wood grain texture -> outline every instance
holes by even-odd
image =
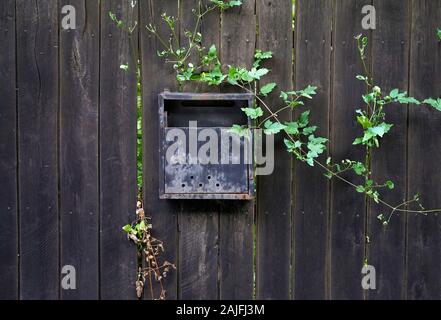
[[[175,263],[180,271],[180,264],[178,260],[178,241],[177,216],[180,209],[180,203],[172,200],[159,200],[159,183],[158,179],[159,169],[159,112],[158,96],[166,87],[172,91],[176,90],[174,71],[170,66],[164,64],[163,60],[155,54],[159,50],[163,50],[159,42],[145,28],[141,28],[141,49],[143,92],[143,173],[144,187],[143,191],[146,214],[152,217],[153,235],[164,242],[165,250],[162,257],[170,262]],[[164,36],[165,28],[160,16],[165,11],[170,15],[178,18],[178,1],[165,1],[161,2],[150,0],[140,2],[140,20],[142,26],[152,23],[156,25],[160,33]],[[176,299],[178,294],[177,271],[173,271],[167,277],[165,284],[168,299]]]
[[[18,246],[17,209],[17,136],[16,127],[17,123],[16,92],[16,82],[15,19],[15,1],[10,0],[0,2],[0,41],[3,47],[0,53],[0,82],[1,86],[0,95],[0,181],[1,188],[0,195],[0,217],[1,221],[0,228],[0,269],[0,299],[17,299],[18,295]]]
[[[73,5],[76,9],[76,30],[66,30],[61,27],[60,40],[60,182],[61,247],[61,265],[73,265],[76,269],[77,290],[61,290],[61,299],[99,299],[99,206],[98,131],[99,63],[100,9],[99,2],[80,0],[74,1],[61,1],[60,5]]]
[[[50,1],[28,1],[22,0],[16,2],[17,8],[17,56],[19,140],[20,230],[20,299],[57,299],[59,295],[59,250],[58,195],[57,138],[58,92],[58,7]]]
[[[196,201],[182,201],[179,217],[179,254],[180,268],[179,273],[180,299],[219,299],[219,207],[220,201],[198,200]],[[217,10],[202,18],[199,31],[202,35],[211,34],[203,41],[203,45],[208,48],[215,44],[219,54],[220,50],[219,34],[220,26],[219,14]],[[193,32],[196,26],[197,19],[192,12],[192,8],[197,8],[199,0],[191,0],[185,2],[181,9],[181,21],[180,29],[182,42],[184,33],[188,30]],[[195,83],[189,83],[184,86],[183,90],[194,92],[205,91],[219,91],[217,87],[210,87]],[[196,53],[190,59],[199,59]],[[208,3],[204,1],[203,6]]]
[[[356,75],[361,73],[362,69],[354,36],[362,33],[361,26],[361,10],[367,1],[340,0],[335,2],[335,26],[333,47],[335,51],[333,65],[334,74],[333,81],[333,106],[331,124],[331,138],[333,142],[331,149],[331,154],[335,162],[345,159],[352,159],[358,161],[364,161],[364,151],[362,147],[355,148],[352,144],[355,138],[360,135],[361,131],[355,119],[355,109],[363,108],[362,95],[365,89],[363,83],[355,79]],[[361,271],[363,264],[365,245],[364,229],[366,209],[364,195],[357,194],[353,188],[335,179],[332,183],[331,212],[332,233],[331,238],[331,299],[363,299],[363,294],[361,283]],[[352,173],[345,177],[360,183]]]
[[[423,205],[427,208],[439,208],[441,204],[441,189],[437,187],[441,178],[441,173],[438,168],[441,160],[441,152],[439,148],[441,144],[440,113],[427,106],[410,108],[409,121],[408,171],[409,197],[420,192]],[[439,272],[441,265],[441,218],[439,214],[432,214],[428,216],[409,214],[407,224],[407,299],[441,299],[441,278]],[[410,94],[421,100],[430,96],[437,98],[441,96],[441,44],[436,38],[436,29],[440,27],[441,15],[441,1],[418,0],[412,2],[412,35],[410,85]]]
[[[372,44],[373,48],[372,54],[373,76],[376,83],[386,95],[394,88],[398,88],[403,91],[407,91],[408,83],[409,47],[409,31],[410,21],[408,1],[398,2],[391,0],[373,1],[377,11],[377,29],[373,34]],[[369,254],[369,263],[376,268],[376,290],[368,290],[368,299],[399,299],[404,298],[405,228],[405,215],[394,216],[389,226],[385,228],[377,218],[378,214],[388,212],[384,207],[371,202],[369,212],[370,231],[367,233],[370,237]],[[394,181],[396,188],[392,191],[381,191],[384,200],[396,205],[402,202],[406,195],[406,161],[407,125],[407,107],[402,105],[390,105],[386,107],[387,118],[386,122],[395,124],[389,135],[381,141],[381,148],[374,150],[372,158],[372,167],[373,179],[381,183],[390,180]]]
[[[311,169],[308,165],[295,161],[294,166],[293,192],[294,202],[293,218],[294,240],[294,273],[293,298],[298,299],[323,299],[327,298],[328,260],[327,250],[328,246],[327,239],[329,224],[329,183],[323,175],[323,171],[318,168]],[[310,122],[319,126],[317,135],[328,137],[329,125],[329,117],[331,82],[331,58],[332,2],[327,0],[307,0],[297,2],[296,56],[295,85],[297,90],[313,85],[318,87],[318,93],[313,100],[306,103],[306,108],[311,110]],[[294,114],[298,117],[300,113],[305,111],[304,107]],[[326,162],[326,154],[320,160]]]
[[[220,299],[252,299],[254,292],[253,276],[254,271],[253,260],[254,241],[253,237],[255,200],[251,201],[223,201],[220,206],[219,247],[219,259]],[[221,51],[220,55],[222,63],[251,68],[254,59],[256,28],[255,1],[250,0],[243,3],[242,7],[228,10],[224,12],[221,18],[222,23],[221,36]],[[222,88],[222,92],[230,92],[237,89],[230,86]]]
[[[285,148],[281,134],[274,139],[274,171],[271,175],[258,177],[257,228],[257,299],[290,299],[291,230],[291,159]],[[257,17],[259,26],[258,49],[273,52],[274,58],[264,65],[272,71],[265,78],[265,83],[274,81],[278,83],[278,90],[289,91],[292,87],[292,69],[293,39],[292,32],[279,32],[292,25],[292,2],[286,1],[257,0]],[[281,100],[274,91],[265,101],[276,110]],[[291,115],[288,113],[278,118],[283,121],[291,119]]]
[[[132,222],[136,217],[136,108],[137,86],[134,60],[132,53],[137,51],[137,32],[132,35],[132,46],[127,33],[118,28],[109,18],[108,12],[112,11],[120,19],[127,22],[138,20],[138,6],[132,9],[128,1],[120,0],[102,1],[101,17],[100,110],[100,281],[101,299],[132,299],[137,298],[134,285],[136,280],[136,247],[128,241],[121,229],[124,225]],[[120,69],[120,65],[128,63],[130,72],[126,73]]]

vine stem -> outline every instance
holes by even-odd
[[[426,214],[433,213],[437,213],[441,212],[441,209],[423,210],[398,209],[404,205],[400,205],[395,207],[387,202],[379,198],[377,202],[384,205],[395,212],[408,213]],[[280,124],[282,124],[278,117],[276,112],[273,112],[263,99],[259,97],[256,93],[242,85],[238,83],[236,85],[247,92],[252,93],[254,96],[270,114],[269,118],[273,118]],[[319,160],[314,159],[313,162],[329,174],[354,188],[357,188],[357,185],[330,169],[325,165],[318,161]],[[291,141],[294,142],[296,141],[292,135],[285,133]],[[307,153],[303,150],[300,151],[305,155]]]

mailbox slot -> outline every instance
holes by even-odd
[[[201,94],[164,92],[159,95],[160,164],[159,195],[161,199],[216,199],[249,200],[254,197],[253,137],[240,137],[228,131],[235,124],[244,125],[252,124],[240,108],[252,107],[253,99],[252,94]]]

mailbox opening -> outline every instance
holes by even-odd
[[[252,124],[240,108],[252,107],[254,97],[250,94],[202,94],[165,92],[159,95],[160,145],[160,176],[159,195],[161,199],[225,199],[248,200],[254,198],[253,136],[240,137],[228,130],[235,124],[244,125]]]

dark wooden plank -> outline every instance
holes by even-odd
[[[298,299],[327,299],[328,263],[328,244],[327,239],[329,224],[329,183],[323,175],[323,171],[318,168],[311,169],[308,165],[295,161],[294,166],[294,180],[293,184],[294,202],[293,219],[294,241],[294,273],[293,298]],[[298,90],[311,85],[318,86],[318,94],[311,102],[306,103],[306,108],[311,110],[311,122],[319,127],[317,134],[321,136],[327,137],[329,133],[330,84],[331,58],[332,4],[329,0],[303,0],[297,2],[296,37],[296,52],[295,85]],[[306,109],[302,108],[296,113],[296,117]],[[325,161],[326,155],[320,161]]]
[[[130,46],[130,42],[128,34],[120,29],[109,19],[108,11],[114,12],[118,18],[126,22],[136,20],[138,16],[138,6],[132,10],[130,2],[122,0],[102,1],[101,18],[100,117],[100,281],[100,293],[102,299],[132,299],[136,298],[135,284],[137,271],[136,252],[135,246],[127,241],[125,236],[121,230],[122,226],[136,219],[136,194],[137,190],[136,175],[136,106],[137,92],[135,67],[132,55],[137,46],[137,33],[133,34],[133,40],[134,46]],[[125,73],[120,69],[120,65],[129,63],[129,72]]]
[[[18,88],[19,154],[20,216],[20,299],[57,299],[59,295],[59,239],[57,143],[58,87],[58,7],[50,1],[22,1],[17,1],[17,38]]]
[[[291,227],[291,157],[286,151],[283,141],[283,136],[279,135],[275,140],[274,162],[275,168],[271,175],[258,177],[257,224],[257,299],[290,299]],[[284,31],[292,26],[292,5],[290,1],[257,0],[257,17],[259,25],[258,48],[265,51],[270,50],[274,53],[274,58],[269,62],[265,64],[272,71],[266,78],[265,82],[276,81],[280,87],[265,100],[274,109],[279,106],[281,101],[276,92],[282,90],[286,91],[292,89],[292,67],[293,33]],[[279,120],[287,120],[291,119],[290,113],[282,115]]]
[[[422,202],[426,208],[439,208],[441,204],[441,189],[436,187],[441,179],[439,164],[441,160],[441,152],[438,148],[441,144],[441,131],[440,127],[441,113],[428,107],[427,106],[410,108],[408,159],[409,165],[408,170],[409,196],[413,196],[417,191],[421,193]],[[408,228],[407,253],[407,299],[441,299],[441,278],[439,272],[441,265],[441,218],[439,214],[432,214],[428,216],[409,214],[407,224]],[[435,30],[440,27],[441,15],[441,1],[427,1],[420,0],[412,2],[412,32],[410,93],[420,99],[430,96],[439,98],[441,90],[441,43],[436,40]]]
[[[16,90],[15,25],[15,1],[10,0],[0,2],[0,41],[3,47],[0,53],[0,81],[2,88],[0,92],[0,153],[1,157],[0,162],[0,183],[1,187],[0,198],[0,213],[1,217],[0,232],[0,270],[0,300],[17,299],[18,295],[18,261],[17,254],[18,244],[17,213],[17,150],[16,145],[17,141],[16,128],[17,115],[16,114]]]
[[[219,202],[206,200],[191,200],[182,202],[181,211],[179,215],[179,231],[180,235],[179,246],[180,268],[179,273],[180,299],[219,299],[219,285],[218,281],[219,263]],[[220,53],[219,31],[220,25],[219,14],[214,11],[204,17],[199,30],[203,36],[203,45],[207,48],[214,44]],[[197,19],[192,12],[192,8],[197,8],[199,1],[195,0],[185,1],[185,5],[181,9],[181,40],[186,30],[194,31]],[[204,91],[218,91],[218,88],[209,87],[193,83],[184,85],[184,90],[193,92]],[[196,53],[192,59],[198,59]],[[203,5],[209,3],[204,1]]]
[[[180,209],[180,203],[173,200],[159,200],[159,168],[159,137],[158,94],[166,88],[173,90],[177,89],[174,72],[170,65],[165,65],[162,59],[157,56],[157,50],[163,50],[158,41],[142,26],[141,31],[141,48],[143,91],[143,158],[144,200],[146,215],[152,217],[153,235],[164,242],[165,250],[161,257],[176,264],[179,272],[180,266],[178,259],[178,242],[177,215]],[[164,26],[160,17],[163,12],[178,18],[178,1],[159,2],[152,0],[140,2],[140,25],[144,26],[151,22],[156,25],[160,33],[164,34]],[[173,271],[167,277],[164,282],[167,293],[167,299],[176,299],[178,294],[177,279],[177,272]],[[147,293],[146,297],[150,298]]]
[[[334,58],[333,106],[331,124],[331,154],[335,161],[349,159],[364,161],[364,151],[362,147],[356,148],[352,145],[353,140],[361,133],[355,118],[355,110],[364,106],[361,97],[365,90],[364,84],[354,78],[362,70],[354,37],[362,32],[361,27],[362,16],[361,11],[367,1],[355,0],[341,0],[335,2],[335,26],[333,47],[335,51]],[[365,244],[364,230],[366,209],[364,195],[357,194],[353,188],[335,179],[332,183],[331,208],[331,265],[331,299],[363,299],[363,293],[361,285],[361,271],[363,263]],[[346,178],[355,179],[354,175],[350,174]]]
[[[394,87],[407,91],[408,83],[409,39],[409,2],[399,2],[392,0],[376,0],[374,4],[377,14],[377,29],[373,34],[373,50],[372,54],[373,74],[376,83],[388,94]],[[369,264],[376,268],[376,290],[368,290],[368,299],[400,299],[404,297],[405,221],[405,215],[395,216],[390,224],[386,229],[377,218],[379,214],[384,212],[385,208],[371,202],[369,210],[370,231],[368,233],[371,242],[368,247],[369,259]],[[393,130],[382,142],[381,148],[374,150],[372,158],[372,167],[373,179],[382,183],[390,179],[394,181],[396,188],[392,191],[382,191],[384,200],[396,205],[402,202],[406,194],[406,146],[407,124],[407,107],[400,105],[389,105],[386,110],[387,116],[387,121],[394,124]]]
[[[250,201],[222,201],[220,206],[219,247],[219,273],[220,299],[252,299],[254,292],[254,263],[253,259],[254,241],[253,237],[254,219],[254,200]],[[221,60],[223,64],[239,65],[250,69],[254,58],[256,30],[255,1],[245,1],[240,8],[236,8],[225,11],[222,17],[221,44]],[[229,86],[221,89],[224,93],[236,89]]]
[[[98,299],[99,289],[99,223],[98,136],[98,106],[99,84],[99,19],[100,9],[99,2],[80,0],[69,1],[63,0],[59,5],[73,5],[76,9],[76,30],[65,30],[61,27],[60,36],[60,204],[61,226],[61,266],[68,265],[74,266],[76,270],[76,290],[61,290],[61,299]]]

